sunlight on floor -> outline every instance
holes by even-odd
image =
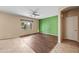
[[[0,52],[17,52],[15,53],[20,52],[21,52],[34,53],[34,51],[29,47],[27,47],[29,46],[25,44],[24,39],[20,38],[14,38],[16,39],[12,39],[0,40]]]

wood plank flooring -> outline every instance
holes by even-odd
[[[30,35],[31,36],[26,36],[22,37],[25,43],[30,47],[37,53],[47,53],[51,51],[55,46],[56,45],[58,40],[57,36],[49,35],[44,34],[40,33],[36,33],[38,34]]]
[[[61,42],[65,44],[66,43],[70,45],[71,45],[75,46],[79,48],[79,42],[73,40],[65,39]]]
[[[74,40],[63,39],[62,43],[56,45],[55,48],[50,52],[53,53],[79,53],[79,42],[73,41]]]

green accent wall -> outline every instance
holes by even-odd
[[[49,34],[58,36],[58,16],[52,16],[47,18],[41,19],[39,21],[39,32],[46,33],[44,34]]]

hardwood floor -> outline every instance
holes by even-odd
[[[79,42],[73,41],[74,40],[63,39],[62,43],[56,45],[55,48],[50,52],[53,53],[79,53]]]
[[[79,48],[79,42],[67,39],[65,39],[61,42],[63,43],[67,43],[67,44],[75,46]]]
[[[38,33],[33,35],[27,36],[21,37],[25,39],[23,39],[26,44],[30,47],[37,53],[47,53],[51,51],[55,46],[57,43],[58,38],[56,36],[43,34],[42,33]]]

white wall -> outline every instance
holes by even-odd
[[[38,24],[39,23],[38,20],[33,20],[33,24],[32,28],[34,29],[30,30],[25,30],[21,29],[21,24],[20,19],[27,19],[27,17],[17,16],[12,15],[1,12],[0,13],[0,39],[10,38],[19,37],[19,36],[29,34],[38,32],[38,27],[39,29]]]

